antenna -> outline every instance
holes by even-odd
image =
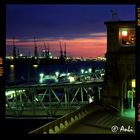
[[[118,13],[113,10],[111,10],[112,17],[112,21],[117,21],[118,19]]]

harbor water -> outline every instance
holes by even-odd
[[[39,80],[39,75],[40,73],[49,74],[55,74],[56,70],[57,71],[60,73],[67,73],[69,72],[80,73],[80,71],[81,69],[88,70],[89,68],[94,69],[104,69],[105,67],[105,61],[79,61],[77,62],[73,61],[66,64],[61,64],[39,65],[30,65],[24,64],[20,65],[6,65],[6,70],[5,68],[6,74],[6,84],[14,82],[20,82],[24,81],[29,82],[29,81],[36,82]]]

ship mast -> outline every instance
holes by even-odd
[[[62,49],[61,42],[59,42],[60,48],[60,59],[64,58],[63,57],[63,53]]]
[[[64,43],[65,46],[64,57],[66,60],[66,43]]]

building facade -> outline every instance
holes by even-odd
[[[131,108],[135,107],[135,77],[136,79],[135,70],[135,63],[136,51],[135,53],[136,46],[135,41],[136,43],[135,30],[135,22],[133,21],[113,21],[111,22],[105,22],[105,24],[107,28],[107,51],[105,55],[107,60],[106,67],[106,73],[104,83],[105,84],[104,88],[103,99],[103,103],[107,106],[112,106],[116,108],[122,112],[124,108],[128,108],[128,96],[127,94],[128,90],[132,90],[133,92],[131,103],[132,104]]]

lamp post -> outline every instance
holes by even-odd
[[[81,73],[83,74],[84,73],[84,69],[81,69]]]
[[[56,77],[58,78],[59,74],[58,70],[57,72],[55,72]]]
[[[44,73],[40,73],[40,78],[39,82],[42,83],[43,83],[43,79]]]
[[[88,70],[89,73],[92,73],[92,69],[90,67]]]

